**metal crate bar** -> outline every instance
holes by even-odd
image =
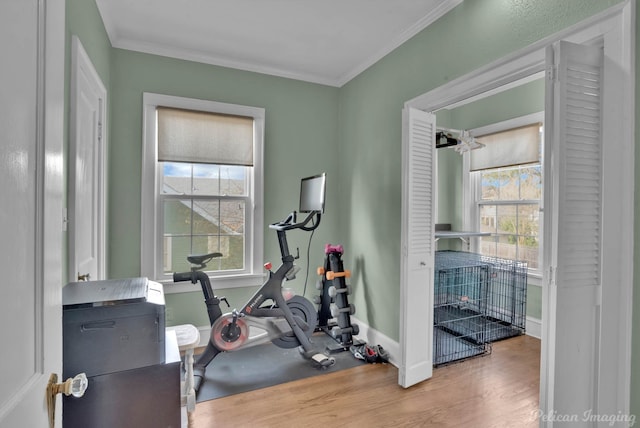
[[[526,320],[526,300],[527,266],[525,262],[515,261],[471,253],[452,251],[437,251],[435,261],[434,302],[434,366],[476,355],[484,354],[490,351],[489,343],[524,333]]]

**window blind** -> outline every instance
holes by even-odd
[[[482,149],[476,150],[470,152],[470,170],[475,171],[493,168],[506,167],[538,162],[540,161],[540,122],[522,127],[483,136],[475,139],[486,146]]]
[[[157,107],[158,127],[157,131],[158,143],[158,161],[202,163],[232,165],[253,166],[253,118],[249,117],[219,114],[163,107]]]

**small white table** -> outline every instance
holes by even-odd
[[[185,354],[185,380],[181,386],[181,395],[182,405],[186,406],[188,421],[188,427],[193,427],[193,413],[195,409],[196,401],[196,396],[194,386],[193,364],[194,360],[193,354],[200,341],[200,335],[198,330],[195,326],[188,324],[167,327],[166,330],[175,332],[179,350]]]

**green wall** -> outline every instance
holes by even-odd
[[[400,225],[401,203],[401,112],[404,102],[532,43],[596,13],[618,1],[583,0],[520,2],[508,2],[493,0],[476,0],[463,3],[342,87],[340,91],[341,125],[340,142],[340,158],[353,160],[344,165],[341,174],[347,185],[341,195],[346,220],[342,225],[349,254],[345,264],[352,264],[355,276],[352,280],[358,317],[396,341],[399,336]]]
[[[494,0],[466,1],[342,87],[340,93],[341,124],[340,141],[340,157],[354,161],[344,165],[341,174],[346,184],[341,196],[346,221],[341,225],[349,251],[344,264],[354,266],[355,275],[352,279],[358,318],[397,341],[399,332],[400,233],[401,195],[401,112],[404,102],[476,69],[595,14],[620,1],[583,0],[514,2]],[[640,329],[633,329],[632,412],[640,413]],[[640,292],[635,292],[634,307],[640,307]],[[640,325],[640,310],[634,313],[634,325]],[[636,250],[636,266],[640,266],[640,256]],[[636,197],[636,207],[640,211],[640,198]],[[636,234],[640,225],[636,220]],[[640,241],[640,235],[636,235],[636,243]]]
[[[617,0],[548,0],[526,1],[480,0],[466,1],[339,89],[274,77],[109,48],[93,1],[67,0],[68,31],[78,33],[107,86],[111,102],[109,206],[109,277],[138,276],[140,269],[140,220],[141,110],[142,92],[147,91],[263,107],[266,111],[265,176],[265,224],[277,220],[297,205],[298,178],[322,170],[328,172],[327,213],[312,245],[311,270],[322,262],[321,246],[328,242],[345,244],[345,267],[352,270],[353,300],[357,308],[356,316],[394,340],[399,340],[399,314],[401,178],[401,112],[404,102],[621,2]],[[167,310],[175,323],[188,322],[203,326],[207,322],[205,312],[193,310],[203,306],[198,292],[168,295]],[[631,411],[640,414],[640,329],[633,330]],[[277,263],[277,241],[265,229],[265,256]],[[245,299],[252,290],[235,289],[222,291],[232,303]],[[306,248],[306,235],[292,238],[292,247]],[[636,285],[634,307],[640,307],[640,286]],[[640,242],[640,222],[636,219],[635,242]],[[634,325],[640,325],[640,311],[634,311]],[[640,213],[640,196],[636,195],[636,211]],[[636,265],[640,267],[640,251],[636,251]],[[640,163],[640,150],[636,150],[636,164]],[[636,77],[636,92],[640,88]]]
[[[297,209],[300,183],[300,178],[323,171],[327,173],[327,212],[314,238],[310,259],[312,274],[323,259],[322,250],[324,243],[336,240],[340,210],[338,206],[339,179],[336,155],[338,140],[338,88],[196,63],[113,48],[111,68],[112,90],[112,110],[109,175],[110,224],[109,247],[110,264],[109,277],[114,278],[140,275],[140,266],[142,115],[142,97],[145,92],[196,98],[265,108],[265,154],[264,158],[265,184],[264,212],[265,228],[265,260],[271,260],[277,267],[280,257],[276,234],[267,228],[267,224],[283,219],[289,212]],[[187,296],[167,295],[169,311],[168,324],[189,321],[197,325],[206,325],[207,321],[201,293],[187,293]],[[305,257],[309,234],[293,230],[289,235],[292,253],[298,246]],[[234,305],[240,306],[252,290],[221,290],[220,294],[239,296],[229,301]],[[296,289],[301,293],[303,280],[296,281]],[[298,264],[306,268],[306,262],[302,257]],[[312,285],[307,294],[311,295]]]

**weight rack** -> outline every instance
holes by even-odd
[[[339,352],[348,350],[350,346],[366,343],[353,337],[359,333],[359,328],[357,324],[352,324],[350,318],[355,312],[355,306],[349,303],[348,297],[351,293],[351,287],[346,284],[346,278],[350,277],[350,270],[344,270],[342,256],[344,251],[342,245],[336,245],[326,244],[325,249],[325,259],[324,266],[318,268],[317,272],[320,277],[316,285],[317,289],[321,292],[320,296],[316,296],[315,302],[318,306],[318,328],[326,333],[336,341],[336,345],[328,345],[327,349],[331,352]]]

